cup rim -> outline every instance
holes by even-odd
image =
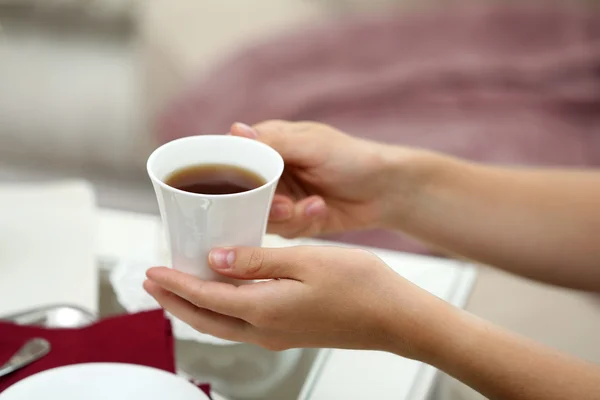
[[[271,147],[259,141],[253,139],[225,134],[209,134],[205,135],[198,135],[188,136],[176,139],[163,144],[154,150],[148,158],[146,165],[147,172],[151,180],[159,185],[163,189],[190,196],[205,199],[219,199],[241,197],[263,190],[275,184],[280,178],[283,172],[285,163],[281,154]],[[279,169],[275,177],[258,187],[253,189],[242,192],[227,194],[203,194],[184,191],[173,187],[167,184],[157,177],[151,169],[151,165],[160,152],[166,147],[181,141],[194,140],[202,140],[205,138],[218,138],[218,140],[234,140],[251,142],[255,145],[261,146],[267,149],[276,155],[280,162]]]

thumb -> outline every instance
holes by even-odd
[[[297,280],[301,280],[306,263],[303,262],[306,258],[299,249],[293,247],[281,248],[236,247],[238,248],[221,248],[212,250],[209,254],[209,264],[213,270],[221,274],[232,278],[252,280],[255,279],[271,279],[284,278]]]

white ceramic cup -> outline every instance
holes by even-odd
[[[147,169],[155,190],[162,220],[165,228],[171,256],[172,267],[205,280],[215,280],[227,282],[240,283],[224,277],[209,269],[207,257],[210,250],[216,247],[241,246],[260,246],[265,233],[272,199],[279,179],[283,171],[284,163],[282,157],[272,148],[258,141],[229,135],[202,135],[182,138],[166,143],[154,151],[150,156],[147,163]],[[258,188],[240,193],[221,195],[206,195],[187,192],[173,188],[164,182],[173,172],[185,167],[203,164],[222,164],[240,167],[253,172],[264,178],[267,183]]]

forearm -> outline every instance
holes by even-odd
[[[453,253],[535,279],[570,287],[600,291],[600,173],[576,171],[516,169],[484,166],[437,155],[424,153],[419,160],[406,160],[398,156],[398,179],[406,179],[408,167],[411,176],[416,176],[410,193],[399,193],[397,197],[404,196],[404,206],[395,209],[400,210],[386,221],[393,227]],[[409,161],[417,166],[406,166]]]
[[[438,368],[460,380],[491,399],[518,400],[598,399],[600,395],[600,367],[558,352],[521,337],[506,332],[495,326],[445,304],[437,306],[437,311],[431,312],[435,319],[428,327],[428,332],[421,335],[426,341],[420,344],[423,349],[421,360]]]

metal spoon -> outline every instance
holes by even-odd
[[[7,375],[43,357],[49,353],[51,349],[50,343],[46,340],[42,338],[33,338],[26,342],[11,358],[8,362],[0,367],[0,377]]]

